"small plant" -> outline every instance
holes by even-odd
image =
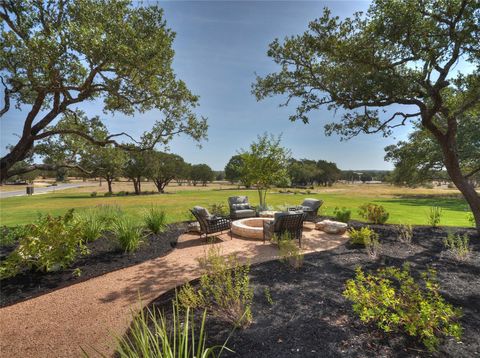
[[[368,203],[363,205],[359,208],[359,215],[368,221],[377,224],[385,224],[389,217],[389,214],[382,205],[372,203]]]
[[[475,221],[475,220],[474,216],[472,212],[470,212],[469,214],[468,212],[467,220],[470,222],[471,226],[475,226],[474,227],[476,226]]]
[[[49,215],[45,216],[40,216],[33,224],[29,225],[25,235],[20,238],[17,248],[4,260],[0,267],[0,278],[5,278],[14,276],[24,269],[32,269],[47,272],[66,268],[75,260],[79,253],[84,254],[88,253],[88,250],[84,243],[82,236],[82,231],[78,223],[73,217],[73,208],[63,216],[53,217]]]
[[[83,237],[86,242],[92,242],[96,240],[100,237],[106,226],[104,221],[98,216],[98,211],[95,209],[88,209],[76,215],[76,219],[79,223],[80,229],[81,227]]]
[[[214,246],[207,251],[205,258],[199,261],[201,266],[206,272],[201,276],[198,291],[188,283],[181,288],[178,294],[178,301],[182,307],[199,308],[206,309],[211,312],[216,316],[239,327],[246,327],[252,322],[251,305],[253,298],[253,290],[250,285],[249,273],[250,265],[241,265],[239,261],[235,255],[221,256],[218,248]]]
[[[95,207],[96,215],[98,219],[102,221],[106,230],[112,230],[114,224],[119,218],[123,217],[124,214],[120,207],[116,205],[99,205]]]
[[[113,194],[110,192],[105,192],[104,195],[104,197],[111,197]]]
[[[126,196],[127,194],[127,192],[123,191],[119,191],[119,192],[115,194],[118,196]]]
[[[127,252],[133,252],[137,250],[140,245],[142,241],[142,229],[138,226],[136,222],[131,219],[127,217],[123,217],[116,221],[113,227],[113,232],[116,238],[121,249]]]
[[[352,228],[349,230],[350,242],[352,244],[364,245],[370,257],[376,258],[377,257],[381,247],[378,234],[373,230],[368,227],[363,227],[359,229]]]
[[[153,309],[142,310],[140,314],[134,316],[130,331],[127,336],[117,338],[117,355],[121,358],[145,357],[180,358],[204,358],[220,356],[224,349],[230,351],[226,346],[226,342],[220,346],[206,347],[206,322],[207,312],[204,311],[199,329],[195,325],[193,312],[188,307],[183,313],[174,302],[172,310],[172,321],[168,323],[164,314]]]
[[[229,215],[229,209],[222,203],[217,203],[210,205],[208,209],[211,214],[217,216],[222,216],[224,217]]]
[[[96,197],[97,196],[97,192],[95,191],[94,191],[90,193],[90,197]]]
[[[441,220],[442,213],[442,209],[440,207],[434,206],[430,208],[428,215],[428,223],[433,227],[437,227],[439,224]]]
[[[271,295],[270,289],[267,287],[265,287],[264,290],[264,295],[267,302],[270,306],[273,306],[274,304],[274,302]]]
[[[412,241],[413,237],[413,229],[411,225],[409,224],[402,224],[397,226],[398,240],[403,243],[406,244],[410,245]]]
[[[460,341],[462,333],[462,327],[458,321],[462,314],[461,310],[446,302],[439,292],[439,287],[434,269],[422,273],[420,282],[415,281],[411,275],[408,264],[402,268],[390,267],[379,269],[376,274],[365,274],[360,267],[356,269],[356,277],[347,281],[343,295],[353,303],[353,310],[364,323],[374,323],[381,329],[386,332],[401,330],[410,336],[417,337],[431,352],[436,350],[443,336],[450,336]]]
[[[153,233],[157,235],[165,230],[167,221],[166,212],[157,207],[152,206],[145,212],[144,217],[144,221],[147,228]]]
[[[289,232],[285,232],[279,237],[274,237],[273,241],[278,243],[279,249],[279,254],[283,262],[284,262],[291,266],[292,268],[297,269],[302,268],[304,260],[304,256]]]
[[[72,276],[77,277],[81,277],[82,273],[82,272],[81,268],[75,268],[72,272]]]
[[[351,211],[344,207],[341,208],[335,207],[334,211],[335,219],[335,220],[340,222],[347,223],[350,221],[351,215]]]
[[[469,244],[469,237],[466,233],[462,236],[460,235],[456,235],[453,233],[449,232],[447,236],[443,241],[445,248],[450,255],[457,261],[464,261],[468,259],[470,255],[471,251]]]

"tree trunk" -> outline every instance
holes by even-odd
[[[469,205],[472,211],[474,217],[477,230],[480,234],[480,196],[476,191],[474,185],[463,174],[460,167],[457,150],[456,141],[453,135],[448,135],[442,140],[438,140],[442,149],[444,159],[444,163],[451,180],[462,194]]]
[[[108,186],[108,192],[111,194],[113,194],[112,187],[113,178],[107,177],[106,179]]]
[[[141,193],[141,185],[140,178],[132,178],[132,179],[134,186],[135,193],[136,195],[140,195]]]
[[[164,188],[166,185],[166,183],[160,180],[154,179],[153,180],[153,181],[155,185],[157,188],[158,192],[163,193],[164,193]]]

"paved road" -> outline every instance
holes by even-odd
[[[57,186],[45,187],[34,187],[34,195],[47,193],[65,189],[75,188],[89,186],[96,186],[99,184],[91,183],[73,183],[71,184],[67,183],[62,184],[58,184]],[[4,192],[0,192],[0,199],[17,196],[26,196],[26,189],[22,187],[22,190]]]

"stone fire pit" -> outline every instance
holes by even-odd
[[[247,218],[239,220],[233,221],[231,225],[231,230],[233,234],[246,238],[263,239],[263,221],[272,221],[272,218],[266,218],[256,217],[254,218]]]

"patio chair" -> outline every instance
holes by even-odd
[[[205,235],[205,239],[207,240],[210,234],[218,233],[224,231],[230,230],[230,236],[232,239],[231,226],[231,220],[225,217],[212,215],[204,208],[199,206],[195,206],[191,211],[199,223],[200,227],[201,236]]]
[[[305,198],[301,205],[293,207],[288,208],[289,211],[302,211],[306,214],[305,219],[305,221],[316,222],[316,221],[320,207],[323,205],[324,201],[310,198]]]
[[[263,221],[263,241],[271,240],[275,234],[277,235],[281,235],[286,232],[290,233],[293,239],[299,240],[299,245],[301,248],[301,241],[303,230],[303,222],[305,219],[306,214],[303,212],[280,212],[275,214],[273,221]]]
[[[232,197],[229,197],[228,200],[230,211],[230,218],[233,220],[252,217],[256,217],[256,211],[254,207],[249,204],[247,196],[236,196]]]

